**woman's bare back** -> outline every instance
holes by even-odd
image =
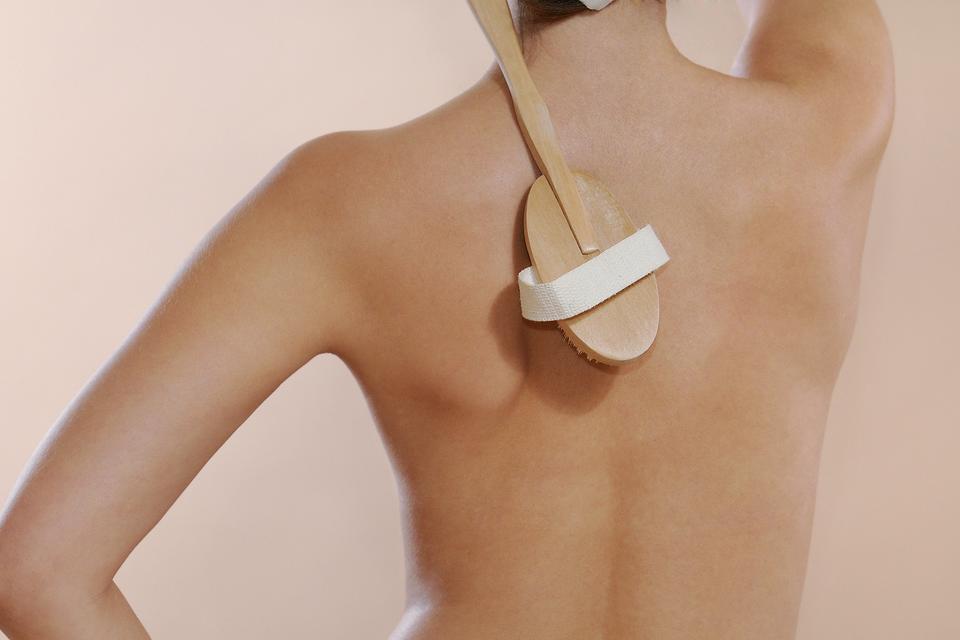
[[[660,273],[661,331],[650,353],[622,369],[589,363],[565,342],[555,324],[521,319],[515,274],[530,263],[522,239],[523,196],[538,175],[515,121],[508,92],[496,68],[460,97],[413,122],[385,131],[357,133],[358,159],[374,188],[357,202],[358,290],[365,291],[362,320],[340,354],[362,384],[393,460],[403,499],[408,565],[408,611],[394,639],[475,638],[658,638],[788,638],[793,636],[806,564],[821,439],[833,385],[853,326],[859,263],[873,177],[851,181],[847,164],[862,160],[810,135],[832,135],[799,125],[803,105],[787,92],[683,64],[658,75],[648,74],[646,91],[578,103],[555,85],[541,86],[570,165],[602,179],[637,225],[652,223],[673,258]]]

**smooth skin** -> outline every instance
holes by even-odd
[[[64,411],[29,464],[0,518],[0,628],[13,640],[132,640],[150,637],[112,579],[120,566],[222,444],[283,381],[319,353],[334,353],[350,367],[367,396],[398,477],[407,551],[408,607],[391,640],[549,639],[772,640],[794,638],[807,558],[821,444],[831,393],[854,326],[861,254],[877,171],[893,119],[893,65],[885,26],[873,0],[740,0],[752,28],[730,76],[703,68],[680,56],[665,30],[665,6],[645,0],[619,0],[601,12],[580,14],[526,37],[529,66],[551,113],[569,164],[602,179],[637,225],[651,223],[673,258],[660,273],[662,332],[648,355],[620,369],[588,363],[564,342],[556,326],[522,320],[515,274],[529,263],[521,234],[523,196],[538,174],[513,116],[510,98],[495,63],[468,91],[415,120],[388,129],[329,133],[299,145],[213,228],[132,333]]]

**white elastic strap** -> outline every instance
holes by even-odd
[[[599,304],[655,270],[667,262],[669,257],[651,226],[647,225],[578,266],[549,282],[541,282],[532,264],[518,274],[522,317],[536,321],[550,321],[564,319],[577,315]]]
[[[580,1],[590,9],[595,10],[600,10],[604,8],[610,4],[614,0],[582,0]]]

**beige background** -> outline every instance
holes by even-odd
[[[463,0],[225,2],[87,0],[83,2],[4,3],[0,25],[0,395],[0,494],[7,495],[26,459],[62,409],[135,324],[204,232],[294,145],[331,130],[387,127],[427,111],[467,87],[487,67],[492,55]],[[899,89],[898,119],[881,177],[866,252],[859,324],[837,389],[823,459],[819,502],[800,639],[943,640],[960,638],[960,510],[960,402],[960,347],[958,165],[960,158],[958,69],[960,6],[955,0],[882,1],[895,42]],[[121,570],[118,581],[155,638],[384,638],[400,614],[403,588],[400,531],[394,482],[362,395],[339,360],[323,355],[288,380],[230,440]],[[702,64],[727,69],[743,31],[732,0],[672,0],[670,26],[682,50]]]

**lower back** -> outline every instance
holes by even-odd
[[[404,420],[383,422],[399,472],[407,530],[410,620],[417,622],[396,637],[423,640],[438,638],[671,638],[791,639],[803,581],[816,482],[817,460],[829,396],[828,388],[786,378],[760,364],[753,371],[738,371],[706,361],[700,368],[679,370],[652,357],[640,368],[617,374],[596,370],[579,358],[576,377],[567,368],[534,370],[507,409],[484,414],[415,410]],[[735,347],[716,347],[710,358],[741,358]],[[556,340],[559,352],[571,348]],[[660,352],[669,353],[668,337]],[[394,433],[416,427],[417,433]]]

